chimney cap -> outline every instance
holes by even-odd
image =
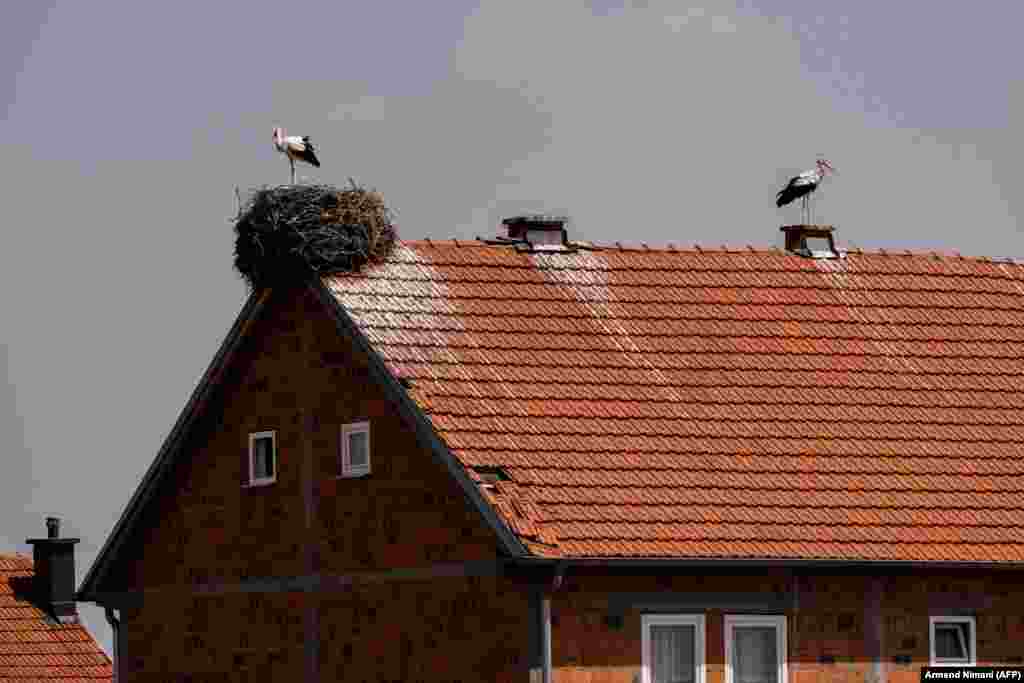
[[[817,225],[795,224],[793,225],[785,225],[780,227],[780,231],[785,232],[788,234],[793,232],[800,233],[810,236],[824,236],[835,232],[835,226],[829,225]]]
[[[527,224],[541,227],[562,228],[569,220],[568,216],[562,215],[538,214],[523,214],[503,219],[502,222],[505,226],[516,224]]]
[[[31,544],[41,543],[46,544],[74,544],[80,542],[80,539],[72,538],[60,538],[60,518],[56,517],[46,517],[47,538],[34,538],[26,539],[26,543]]]

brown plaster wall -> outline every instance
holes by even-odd
[[[929,615],[966,610],[977,617],[978,665],[1019,664],[1024,653],[1024,575],[1008,573],[947,573],[923,572],[912,575],[884,577],[881,614],[883,675],[892,683],[918,681],[920,668],[928,664]],[[641,656],[641,610],[626,610],[621,630],[605,624],[610,592],[719,592],[768,593],[792,590],[795,580],[781,572],[758,575],[687,575],[652,577],[567,576],[562,591],[554,594],[552,609],[554,625],[553,661],[558,683],[633,683],[640,680]],[[793,683],[828,681],[866,683],[877,679],[869,641],[872,614],[866,605],[870,576],[814,576],[802,578],[797,606],[786,611],[789,680]],[[707,683],[725,683],[723,617],[726,611],[710,608],[705,611]],[[896,658],[909,657],[909,663],[896,662]]]

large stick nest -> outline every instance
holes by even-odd
[[[253,288],[286,282],[300,282],[311,275],[342,271],[358,271],[364,263],[382,261],[390,252],[397,238],[390,211],[377,191],[362,188],[350,179],[350,188],[342,190],[329,185],[289,185],[253,190],[247,202],[241,203],[235,221],[235,267]]]

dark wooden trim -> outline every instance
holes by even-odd
[[[885,585],[882,577],[875,576],[868,579],[868,589],[864,599],[864,631],[865,653],[872,664],[874,679],[873,683],[886,683],[886,678],[885,664],[883,658],[885,651],[884,643],[885,629],[882,607],[884,596]]]
[[[304,537],[303,541],[304,569],[308,575],[315,575],[320,571],[315,524],[317,516],[318,500],[315,476],[313,440],[315,431],[315,419],[312,411],[307,404],[308,398],[301,396],[302,451],[303,459],[301,469],[304,510]],[[303,625],[304,631],[305,683],[318,683],[320,679],[319,654],[320,640],[320,624],[319,601],[308,595],[304,603],[304,616]]]
[[[174,460],[184,439],[202,412],[249,328],[262,311],[272,292],[269,288],[252,292],[205,372],[197,385],[129,502],[105,542],[76,595],[77,601],[96,602],[96,589],[102,582],[121,549],[125,540],[134,529],[140,515],[154,494],[164,476],[171,471]]]
[[[805,603],[801,600],[804,588],[811,589],[813,578],[808,576],[801,576],[791,572],[787,578],[786,586],[792,595],[792,603],[790,612],[791,620],[787,621],[793,625],[786,637],[788,652],[786,653],[787,661],[792,661],[801,651],[801,642],[803,635],[803,630],[801,626],[801,610],[805,608]]]
[[[781,614],[790,612],[795,604],[794,595],[790,592],[778,594],[772,593],[742,592],[665,592],[613,592],[608,594],[608,610],[610,615],[622,615],[631,610],[646,612],[702,612],[709,609],[718,609],[724,612],[749,613],[766,613]]]
[[[928,603],[930,612],[936,615],[946,614],[951,615],[974,616],[978,613],[995,608],[998,600],[994,594],[985,592],[974,592],[963,594],[948,592],[929,592]]]
[[[304,679],[306,683],[317,683],[320,679],[319,663],[320,635],[319,607],[316,600],[311,596],[306,596],[303,621],[304,635],[304,663],[305,675]]]
[[[551,594],[546,592],[541,594],[540,600],[541,602],[541,677],[542,683],[552,683],[552,630],[551,607]]]
[[[496,560],[482,560],[457,563],[440,563],[426,567],[414,567],[348,574],[331,574],[317,573],[298,576],[268,577],[256,577],[234,582],[211,582],[192,584],[177,584],[152,587],[139,591],[95,593],[92,601],[106,607],[136,607],[141,605],[147,595],[172,594],[209,595],[233,593],[328,592],[343,592],[351,589],[353,585],[384,583],[399,581],[418,581],[441,578],[464,577],[483,577],[504,576],[503,563]]]
[[[456,481],[466,497],[481,515],[497,536],[502,552],[510,556],[528,556],[529,552],[498,514],[483,498],[476,485],[466,474],[462,467],[436,433],[431,423],[388,369],[382,359],[345,309],[327,289],[319,278],[313,278],[309,284],[310,289],[332,313],[338,327],[344,338],[350,341],[367,357],[372,377],[384,390],[387,397],[391,400],[406,423],[413,427],[419,443],[433,454],[445,467],[452,478]]]

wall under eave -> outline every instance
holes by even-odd
[[[789,682],[812,683],[823,680],[854,683],[874,682],[879,671],[889,683],[916,683],[922,666],[928,666],[929,614],[974,614],[977,625],[978,665],[1020,665],[1024,651],[1024,572],[995,571],[934,572],[922,571],[895,576],[829,575],[811,573],[795,576],[779,570],[746,573],[690,570],[676,574],[620,576],[604,575],[599,569],[568,570],[562,589],[555,593],[552,601],[554,682],[563,683],[639,683],[642,658],[641,618],[644,613],[704,613],[706,620],[706,683],[725,683],[724,614],[756,613],[753,608],[727,607],[729,600],[761,602],[766,613],[786,614]],[[872,606],[872,582],[878,580],[881,589],[877,606]],[[621,628],[605,620],[614,614],[622,615]],[[687,607],[669,607],[672,601],[691,601]],[[789,604],[784,609],[772,610],[771,603]]]

